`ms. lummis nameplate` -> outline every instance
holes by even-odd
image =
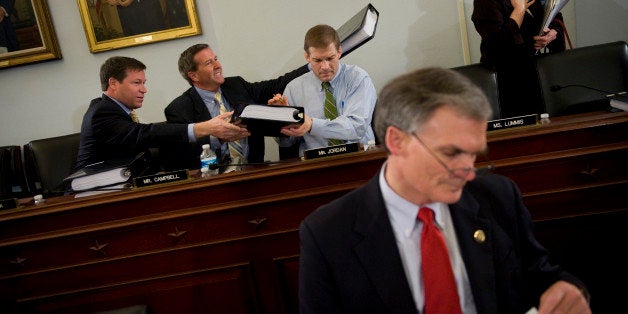
[[[527,115],[514,117],[488,121],[487,131],[499,130],[504,129],[527,126],[536,125],[538,121],[538,114],[530,114],[532,115]]]

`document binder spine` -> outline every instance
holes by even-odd
[[[341,42],[341,46],[343,49],[341,58],[349,54],[349,53],[363,45],[374,37],[376,32],[379,13],[372,4],[369,4],[337,29],[338,34]],[[361,31],[365,29],[367,19],[369,16],[369,11],[375,14],[375,19],[373,27],[373,33],[353,46],[347,47],[342,43],[345,42],[353,36]]]

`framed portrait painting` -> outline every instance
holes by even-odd
[[[195,6],[194,0],[78,0],[79,9],[88,43],[89,50],[93,53],[139,45],[202,34]]]
[[[46,0],[0,0],[0,69],[42,61],[62,58]]]

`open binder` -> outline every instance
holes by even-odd
[[[356,14],[341,26],[337,30],[341,42],[342,56],[345,56],[365,43],[374,37],[379,15],[379,12],[375,9],[373,5],[369,3],[367,6],[362,9]]]
[[[234,123],[246,125],[247,129],[253,134],[260,134],[264,136],[273,136],[271,137],[285,136],[280,132],[283,127],[290,125],[298,125],[304,122],[304,107],[275,105],[253,104],[242,104],[237,106],[232,117],[232,122]]]

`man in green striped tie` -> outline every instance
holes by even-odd
[[[305,115],[304,123],[297,127],[286,127],[281,132],[289,137],[279,139],[279,147],[288,147],[298,143],[301,157],[304,150],[330,146],[353,142],[358,142],[364,145],[375,139],[374,133],[371,127],[371,122],[377,97],[375,89],[370,77],[366,71],[357,66],[340,63],[342,52],[338,35],[335,29],[327,25],[317,25],[309,29],[304,40],[305,57],[312,70],[289,82],[283,95],[277,95],[269,100],[269,104],[288,104],[294,106],[304,107]]]

